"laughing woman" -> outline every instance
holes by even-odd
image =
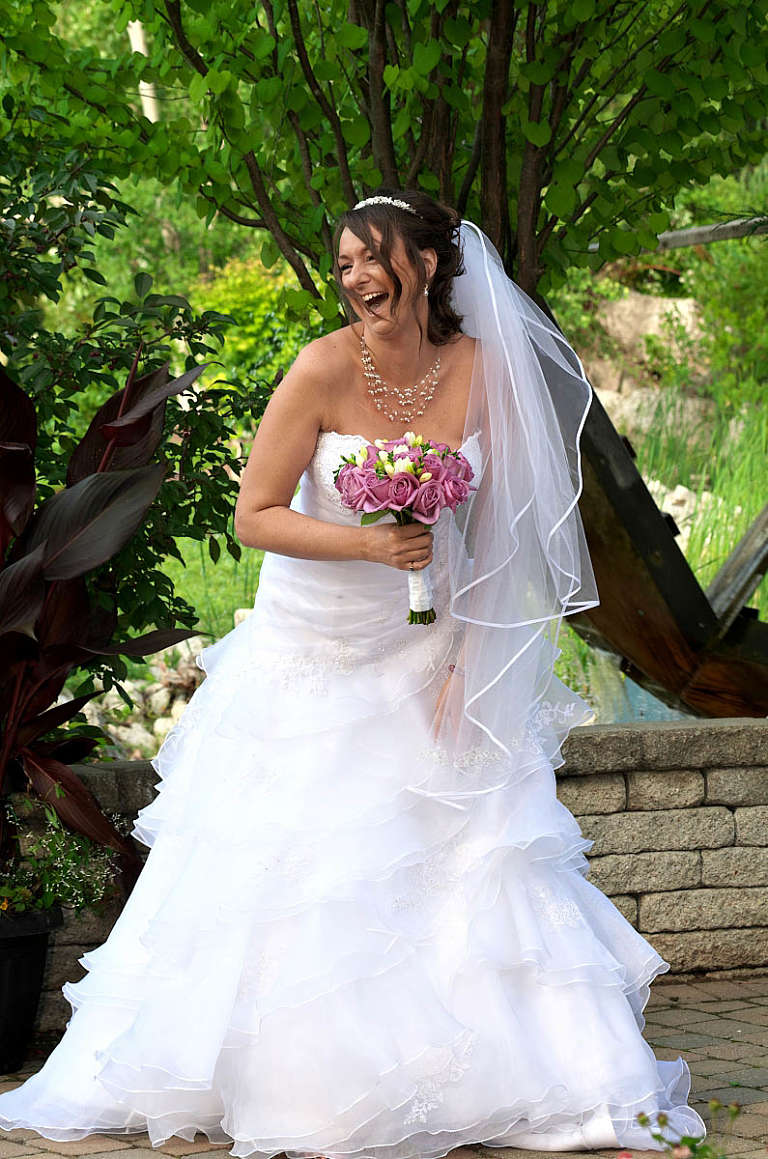
[[[558,330],[510,279],[484,232],[420,192],[384,190],[343,214],[335,236],[336,275],[353,321],[308,345],[273,394],[258,428],[238,499],[236,530],[244,545],[266,550],[253,614],[197,658],[207,676],[153,761],[160,778],[157,795],[137,816],[133,835],[151,849],[142,873],[106,943],[84,955],[85,977],[63,989],[74,1010],[64,1037],[39,1073],[0,1097],[0,1126],[31,1128],[52,1140],[147,1132],[153,1146],[201,1131],[237,1156],[349,1159],[435,1159],[468,1143],[552,1151],[623,1146],[662,1150],[651,1134],[664,1111],[669,1138],[705,1134],[701,1117],[686,1104],[691,1080],[685,1060],[658,1061],[641,1035],[650,982],[669,966],[588,878],[587,839],[556,795],[555,772],[568,731],[593,717],[588,705],[552,674],[563,617],[599,603],[577,502],[581,489],[580,436],[592,395],[579,360]],[[342,501],[333,479],[343,455],[410,432],[462,452],[477,488],[455,514],[446,506],[431,528],[386,518],[367,526]],[[408,571],[430,573],[436,621],[408,624]]]

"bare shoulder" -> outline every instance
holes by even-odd
[[[332,380],[334,372],[342,365],[349,362],[351,354],[350,327],[343,328],[320,336],[310,341],[301,350],[293,366],[299,365],[303,371],[310,374],[315,373]]]
[[[475,338],[461,332],[446,343],[450,352],[451,364],[459,378],[463,378],[471,375],[477,342]]]

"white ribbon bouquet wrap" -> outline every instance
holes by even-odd
[[[472,489],[473,469],[461,451],[454,451],[446,444],[427,440],[409,430],[401,439],[376,441],[367,445],[354,455],[344,456],[334,475],[335,484],[344,504],[353,510],[362,512],[361,525],[368,525],[390,513],[400,525],[417,522],[427,525],[435,524],[445,506],[455,512],[468,498]],[[431,579],[428,566],[417,571],[408,570],[409,604],[408,623],[427,624],[436,620]]]

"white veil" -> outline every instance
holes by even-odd
[[[560,746],[571,727],[595,719],[590,705],[553,674],[562,617],[596,606],[600,602],[577,501],[582,489],[580,438],[593,393],[577,355],[551,320],[506,274],[499,255],[481,228],[463,219],[459,232],[465,272],[455,278],[452,305],[463,318],[462,330],[478,339],[464,437],[478,433],[483,469],[468,503],[458,509],[449,547],[450,614],[462,623],[460,652],[434,733],[437,744],[458,755],[474,751],[513,758],[518,771],[541,764],[542,755],[556,767],[563,763]]]

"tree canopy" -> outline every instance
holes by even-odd
[[[262,233],[261,257],[269,267],[282,253],[299,281],[291,302],[297,312],[314,305],[329,321],[338,316],[338,300],[330,280],[332,223],[340,212],[380,184],[422,187],[481,224],[499,247],[508,270],[528,293],[545,294],[575,265],[593,266],[656,245],[656,235],[670,223],[667,211],[679,189],[757,162],[766,150],[767,40],[765,0],[700,0],[690,3],[595,0],[485,0],[471,4],[448,0],[330,0],[322,6],[291,0],[95,0],[89,13],[109,34],[78,38],[64,12],[44,0],[12,0],[0,39],[17,102],[9,115],[22,116],[25,105],[44,102],[53,116],[36,131],[88,146],[108,158],[116,176],[153,176],[195,201],[200,216],[210,220],[217,210],[232,221]],[[132,51],[124,31],[130,19],[143,21],[147,55]],[[140,85],[152,85],[162,115],[154,122],[142,113]]]

